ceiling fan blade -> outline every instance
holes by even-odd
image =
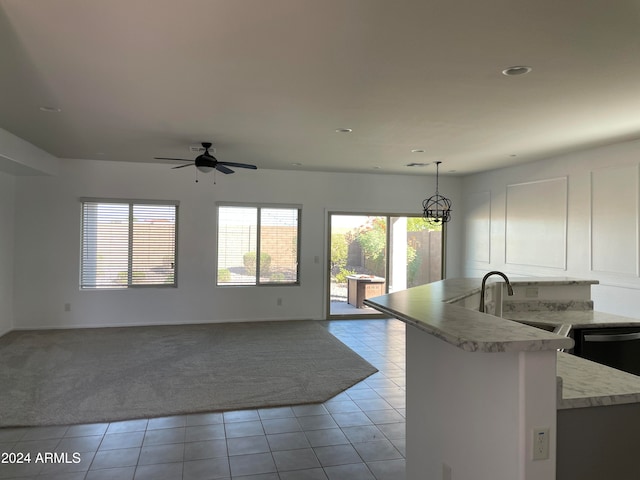
[[[230,174],[234,173],[234,171],[221,164],[219,161],[215,168],[219,171],[226,174]]]
[[[255,169],[257,169],[257,166],[248,164],[231,162],[220,162],[219,160],[218,164],[240,168]]]
[[[188,164],[181,165],[173,167],[171,168],[174,169],[182,168],[194,165],[194,163],[190,163]]]
[[[154,159],[159,160],[169,160],[180,161],[184,161],[186,162],[191,161],[190,159],[174,158],[158,157],[154,157]]]

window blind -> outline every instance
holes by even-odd
[[[256,285],[256,266],[255,261],[257,248],[258,210],[254,207],[227,206],[218,208],[218,284],[247,285]]]
[[[177,205],[112,202],[106,201],[82,201],[82,234],[80,288],[125,288],[135,286],[175,286]]]

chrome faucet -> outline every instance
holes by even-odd
[[[480,312],[484,313],[485,307],[485,292],[486,282],[489,277],[493,275],[498,275],[502,277],[505,281],[507,286],[508,295],[511,296],[514,294],[513,289],[507,276],[503,273],[499,271],[490,271],[482,278],[481,294],[479,310]]]

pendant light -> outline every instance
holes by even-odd
[[[440,161],[436,161],[436,191],[434,195],[422,201],[423,211],[423,218],[432,225],[441,225],[449,221],[451,217],[451,200],[439,194],[438,188],[439,174],[439,169]]]

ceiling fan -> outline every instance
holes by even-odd
[[[205,150],[205,152],[198,156],[195,160],[190,163],[173,167],[171,168],[176,169],[194,165],[198,170],[204,173],[210,172],[216,170],[226,174],[231,174],[235,172],[230,167],[252,169],[256,170],[257,166],[249,164],[232,162],[218,161],[214,156],[209,153],[209,149],[213,144],[209,142],[202,142],[202,146]],[[190,161],[187,159],[157,157],[153,157],[157,160],[165,160]]]

